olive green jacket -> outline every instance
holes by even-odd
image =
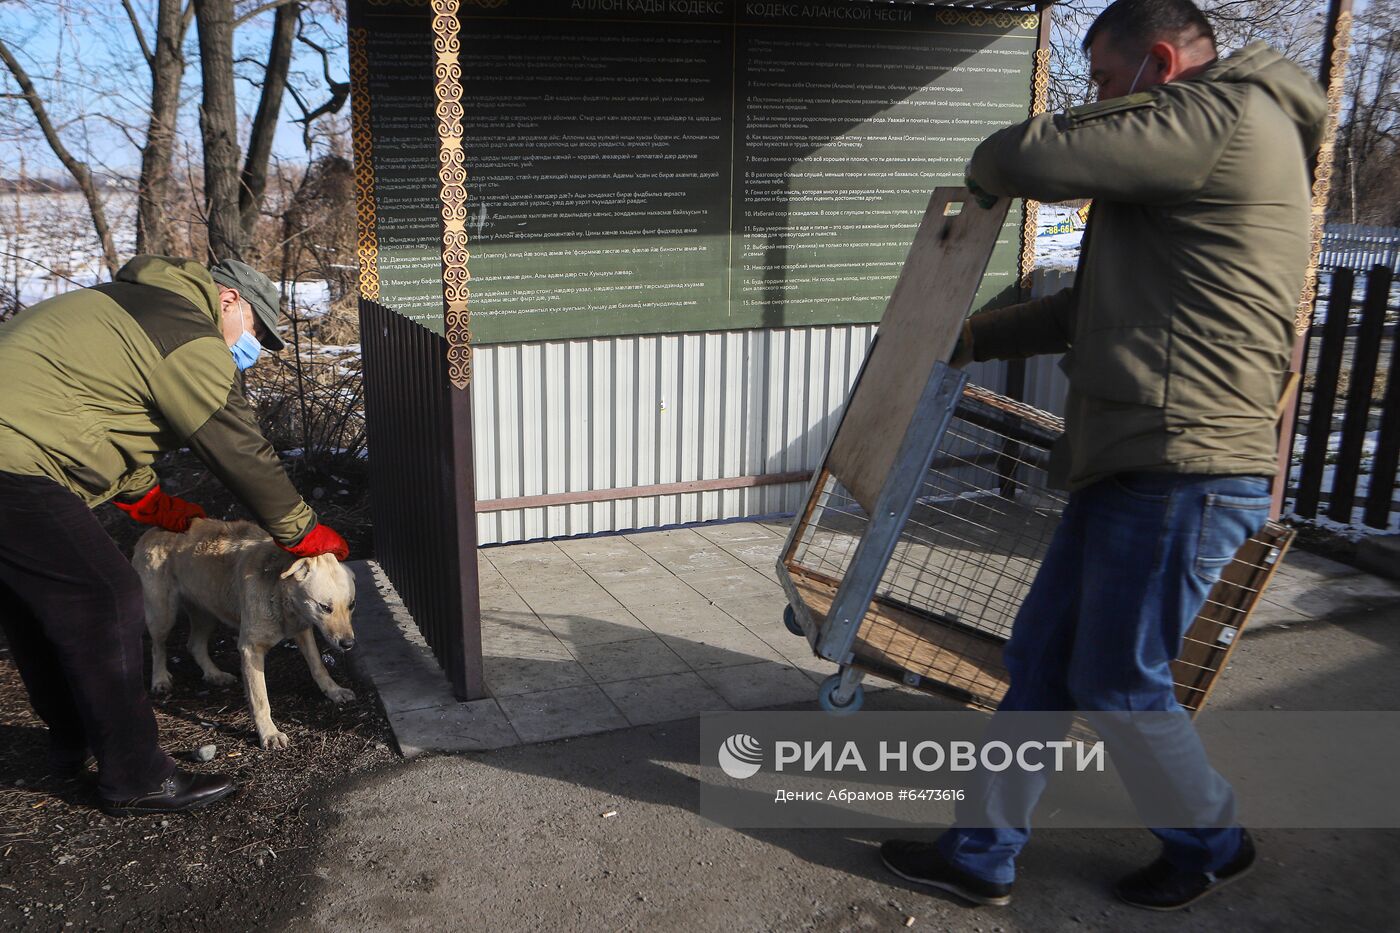
[[[1294,316],[1310,254],[1310,162],[1322,139],[1327,100],[1316,82],[1265,44],[1255,43],[1188,80],[1030,120],[990,136],[975,150],[970,177],[989,193],[1048,201],[1094,199],[1074,287],[1047,298],[976,315],[971,320],[975,359],[1008,359],[1068,351],[1061,365],[1070,379],[1066,435],[1052,457],[1052,475],[1073,490],[1126,470],[1271,476],[1276,470],[1275,414],[1291,356]]]
[[[296,492],[270,444],[263,438],[241,390],[232,356],[222,334],[218,287],[203,265],[185,260],[140,255],[120,269],[113,283],[74,291],[35,305],[0,326],[0,472],[49,477],[94,507],[113,498],[134,502],[158,483],[151,465],[164,452],[188,446],[282,544],[295,544],[317,524],[315,514]]]

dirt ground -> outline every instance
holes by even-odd
[[[97,809],[94,787],[80,782],[57,782],[46,775],[46,732],[32,712],[7,648],[0,649],[0,927],[6,930],[123,929],[150,931],[180,929],[255,930],[278,926],[277,917],[304,904],[312,880],[311,865],[328,818],[321,804],[335,786],[397,760],[371,688],[354,680],[342,662],[331,668],[333,678],[357,690],[357,700],[339,708],[323,697],[294,647],[278,647],[269,657],[267,676],[274,719],[293,741],[289,749],[268,753],[259,748],[240,686],[207,688],[193,662],[183,655],[183,624],[171,635],[173,695],[155,705],[163,745],[188,769],[232,774],[242,787],[237,799],[194,815],[111,818]],[[237,671],[235,640],[226,636],[211,651],[224,670]],[[193,763],[187,753],[207,743],[217,745],[216,758],[207,764]]]
[[[265,752],[258,745],[241,686],[208,687],[183,648],[188,627],[182,622],[171,635],[173,692],[155,705],[163,745],[186,769],[230,773],[243,788],[236,800],[194,815],[110,818],[97,809],[94,788],[77,782],[59,783],[46,776],[46,733],[32,711],[5,642],[0,635],[0,930],[253,930],[279,926],[278,917],[301,906],[314,879],[311,865],[328,819],[323,804],[334,787],[399,759],[371,686],[357,682],[343,658],[327,655],[333,678],[357,691],[357,701],[336,708],[315,686],[298,651],[288,643],[268,655],[267,678],[274,719],[293,742],[287,751]],[[362,461],[359,474],[292,462],[294,482],[326,522],[348,537],[354,558],[369,553],[371,538]],[[188,455],[175,454],[158,465],[164,489],[202,504],[213,518],[248,518],[219,482]],[[109,506],[96,513],[125,553],[146,530]],[[233,673],[239,669],[232,631],[218,636],[211,649],[217,665]],[[187,758],[192,749],[216,744],[216,759],[203,765]]]

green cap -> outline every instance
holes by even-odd
[[[277,332],[277,326],[280,316],[280,298],[278,289],[267,276],[241,261],[226,259],[209,266],[210,274],[217,283],[238,291],[241,297],[248,301],[256,316],[263,326],[265,336],[261,341],[264,347],[273,352],[277,352],[284,348],[285,343]]]

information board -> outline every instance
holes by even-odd
[[[1027,115],[1036,38],[1035,14],[831,0],[804,3],[673,0],[501,0],[461,6],[461,47],[473,344],[610,335],[878,321],[934,187],[961,183],[964,165],[978,141]],[[352,3],[351,27],[365,36],[380,293],[383,304],[441,332],[440,233],[431,17],[381,2]],[[1011,210],[974,308],[1007,298],[1017,282],[1021,209]]]

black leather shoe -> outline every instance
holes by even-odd
[[[1247,831],[1242,830],[1240,849],[1228,864],[1215,872],[1189,872],[1178,869],[1165,859],[1160,857],[1150,865],[1121,879],[1115,887],[1115,892],[1122,901],[1137,907],[1159,911],[1170,911],[1182,908],[1242,877],[1253,867],[1256,855],[1252,839]]]
[[[237,788],[232,780],[222,775],[187,772],[177,768],[159,787],[146,794],[123,800],[101,800],[101,807],[109,815],[117,816],[188,811],[208,806],[233,794]]]
[[[885,841],[881,847],[881,856],[884,863],[892,872],[904,879],[951,893],[973,904],[991,906],[1004,906],[1010,903],[1011,884],[987,881],[962,870],[948,862],[933,844],[898,839]]]

